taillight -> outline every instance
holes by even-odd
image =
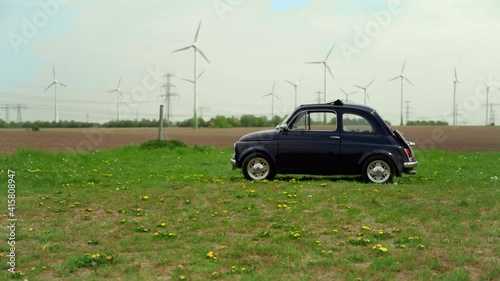
[[[404,150],[410,160],[412,160],[412,153],[410,149],[405,148]]]

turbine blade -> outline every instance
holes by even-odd
[[[281,101],[282,100],[278,97],[280,96],[274,95],[274,97]]]
[[[414,85],[410,80],[403,76],[403,79],[407,81],[410,85],[414,86]]]
[[[349,95],[351,95],[358,92],[359,91],[352,91],[354,92],[350,92]]]
[[[53,79],[56,80],[55,71],[55,66],[53,66]]]
[[[118,92],[120,96],[124,98],[124,97],[121,91],[119,90],[116,91]]]
[[[274,94],[275,84],[275,82],[273,82],[273,85],[272,89],[271,94]]]
[[[401,76],[404,72],[406,62],[406,60],[404,60],[401,72]]]
[[[352,85],[355,87],[365,90],[365,88],[357,85]]]
[[[194,46],[191,45],[174,51],[172,53],[178,52],[181,51],[189,49],[190,48]]]
[[[194,83],[194,82],[195,81],[191,80],[185,78],[181,78],[181,79],[189,82]]]
[[[273,95],[273,93],[268,93],[270,94],[263,95],[263,97],[267,97],[268,96]]]
[[[201,49],[200,49],[196,47],[195,48],[198,52],[199,50],[199,52],[208,63],[210,64],[210,62],[204,54]]]
[[[400,78],[402,76],[398,76],[396,77],[395,77],[386,81],[387,82],[389,82]]]
[[[60,82],[58,82],[56,83],[64,87],[68,87],[66,85]]]
[[[368,88],[375,80],[374,78],[365,88]]]
[[[481,77],[480,80],[485,86],[489,88],[489,86]]]
[[[335,79],[331,70],[329,66],[325,63],[325,66],[330,74],[333,80],[334,79]]]
[[[341,90],[346,96],[347,94],[343,89],[339,87],[340,91]]]
[[[307,62],[305,63],[312,64],[321,64],[324,62],[320,61],[315,61],[313,62]]]
[[[454,67],[455,81],[459,82],[458,81],[456,67]]]
[[[112,93],[117,91],[117,89],[112,90],[108,91],[108,93]]]
[[[325,59],[325,61],[327,61],[334,48],[336,44],[334,43],[332,47],[327,55]]]
[[[197,42],[197,38],[199,33],[202,22],[201,20],[200,20],[197,30],[194,40],[195,44]]]
[[[120,76],[117,88],[119,88],[121,83],[121,78]]]
[[[202,71],[197,77],[198,80],[205,72],[206,71]]]
[[[296,84],[288,80],[285,80],[285,81],[293,86],[298,86]]]
[[[48,90],[49,88],[55,84],[56,84],[56,82],[52,82],[44,91]]]

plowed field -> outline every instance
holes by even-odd
[[[4,129],[0,130],[0,153],[9,154],[23,148],[28,148],[49,151],[83,151],[111,149],[131,144],[140,144],[148,140],[158,139],[158,128],[127,128],[113,129],[89,128],[87,129],[42,129],[37,132],[22,130]],[[416,149],[437,149],[451,151],[500,151],[500,127],[474,127],[470,126],[464,127],[395,127],[391,128],[401,130],[407,139],[417,143]],[[173,128],[165,128],[163,133],[164,139],[172,139],[179,140],[189,145],[209,145],[217,148],[230,147],[244,134],[263,129],[257,128],[209,129]]]

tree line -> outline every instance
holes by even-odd
[[[137,127],[156,127],[160,124],[158,119],[124,120],[114,120],[103,123],[59,120],[59,122],[51,121],[33,121],[17,122],[13,121],[9,122],[0,119],[0,128],[24,128],[36,131],[42,128],[87,128],[91,127],[114,128]],[[216,116],[206,120],[202,118],[198,118],[198,123],[199,127],[212,128],[254,127],[273,127],[280,123],[285,117],[276,116],[271,120],[265,117],[250,115],[244,115],[240,117],[234,117]],[[173,123],[170,123],[164,120],[164,126],[190,127],[194,127],[194,119],[192,118],[186,120]]]
[[[61,121],[57,122],[51,121],[46,121],[6,122],[0,118],[0,128],[23,128],[30,129],[35,131],[41,128],[87,128],[91,127],[114,128],[137,127],[156,127],[160,124],[158,119],[124,120],[114,120],[103,123],[72,121]],[[273,127],[282,122],[285,116],[276,116],[271,120],[264,116],[244,115],[240,117],[228,117],[219,115],[208,119],[198,118],[198,126],[204,128],[224,128],[247,127]],[[448,126],[448,123],[444,121],[429,121],[418,120],[414,121],[407,121],[406,126]],[[194,127],[194,119],[191,118],[186,120],[177,122],[172,124],[168,122],[164,121],[164,126],[189,127]],[[349,122],[355,122],[354,119]]]

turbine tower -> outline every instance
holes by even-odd
[[[387,82],[399,79],[401,80],[401,101],[400,106],[401,104],[400,113],[400,126],[402,126],[404,125],[403,120],[403,93],[404,93],[403,89],[404,81],[408,82],[410,85],[414,86],[412,82],[404,76],[404,72],[406,60],[405,62],[404,60],[402,68],[401,73],[400,75],[393,78],[387,81]]]
[[[482,79],[480,79],[482,83],[486,86],[486,125],[490,124],[489,123],[489,106],[490,108],[489,99],[490,85]]]
[[[346,102],[350,101],[349,100],[349,96],[353,94],[358,92],[359,91],[355,91],[348,93],[346,91],[339,87],[339,88],[343,93],[346,97],[345,103]]]
[[[366,103],[367,97],[369,101],[369,95],[368,97],[367,91],[368,87],[376,80],[374,78],[371,82],[364,87],[359,86],[355,85],[352,86],[362,89],[363,91],[364,89],[364,105],[366,105]]]
[[[123,95],[120,89],[121,80],[121,76],[120,78],[116,88],[107,92],[110,93],[117,92],[117,120],[120,121],[120,96],[123,97]]]
[[[297,106],[297,89],[301,82],[303,78],[303,76],[298,82],[294,83],[288,80],[285,80],[285,81],[293,86],[294,86],[295,94],[295,109]]]
[[[275,86],[275,81],[273,84],[272,91],[268,94],[264,95],[263,97],[271,96],[272,100],[272,104],[271,117],[271,121],[273,120],[274,116],[274,98],[278,98],[276,99],[281,100],[274,92]]]
[[[198,128],[198,124],[197,111],[198,106],[197,91],[198,93],[197,86],[197,80],[198,76],[197,71],[197,53],[199,52],[206,61],[210,64],[210,62],[204,54],[197,44],[197,40],[199,33],[202,21],[200,21],[195,35],[194,42],[190,45],[172,52],[173,53],[186,50],[193,48],[194,54],[194,77],[193,81],[194,85],[194,112],[193,116],[194,120],[194,128],[196,129]]]
[[[64,87],[68,87],[66,85],[56,79],[55,68],[53,65],[53,82],[44,90],[46,91],[53,86],[54,86],[55,94],[55,121],[56,123],[59,121],[58,108],[58,100],[57,85],[60,85]]]
[[[453,120],[452,122],[453,126],[456,126],[457,117],[456,104],[456,95],[457,83],[459,83],[457,74],[456,67],[454,67],[454,71],[455,79],[453,82],[454,86],[453,97]]]
[[[334,77],[330,68],[327,63],[327,61],[329,57],[335,46],[335,43],[331,48],[327,55],[323,61],[318,61],[308,62],[306,63],[313,64],[323,64],[324,68],[324,92],[323,90],[324,96],[324,103],[326,103],[327,89],[326,91],[327,85],[327,74],[326,76],[327,69],[331,76],[333,80],[334,78]]]

